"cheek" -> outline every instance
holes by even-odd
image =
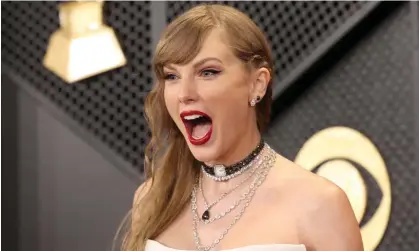
[[[177,99],[175,94],[174,96],[174,91],[169,88],[165,87],[164,92],[164,99],[166,108],[168,112],[172,118],[173,120],[175,113],[176,115],[177,107]]]
[[[226,102],[229,109],[226,109],[226,111],[230,117],[228,118],[239,119],[240,119],[247,114],[248,109],[247,107],[248,105],[246,93],[242,92],[243,93],[237,93],[234,95],[230,95],[229,99]]]
[[[208,90],[205,90],[205,93],[209,94],[208,97],[215,101],[219,102],[221,104],[235,105],[242,105],[243,102],[247,102],[249,90],[248,84],[247,84],[245,79],[241,78],[237,78],[236,76],[231,77],[231,75],[240,75],[240,73],[235,74],[231,74],[220,79],[216,82],[211,85],[208,85],[204,88],[208,88]]]
[[[243,82],[241,86],[235,85],[230,87],[218,95],[213,97],[213,103],[217,108],[216,110],[219,112],[225,122],[228,123],[232,121],[241,120],[245,117],[248,111],[248,91]]]

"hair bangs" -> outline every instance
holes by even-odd
[[[153,58],[152,66],[157,82],[144,101],[144,113],[151,132],[151,137],[144,152],[144,170],[146,181],[137,191],[134,201],[130,226],[127,230],[121,247],[121,251],[145,251],[147,239],[152,239],[160,234],[179,216],[190,201],[190,195],[200,170],[194,157],[188,147],[187,143],[168,112],[164,97],[165,85],[159,84],[164,81],[163,67],[173,64],[184,65],[196,58],[209,34],[215,29],[222,28],[226,37],[226,42],[237,57],[241,59],[246,66],[257,68],[266,67],[272,71],[273,67],[271,54],[268,43],[262,31],[247,15],[232,7],[222,4],[202,4],[192,8],[175,19],[166,27],[157,44]],[[261,133],[269,122],[272,99],[272,77],[264,96],[256,106],[257,123]]]
[[[183,65],[188,63],[194,59],[201,49],[205,40],[208,36],[215,26],[215,22],[207,17],[202,17],[198,20],[186,20],[183,22],[179,22],[176,27],[173,27],[172,32],[165,35],[157,47],[153,65],[156,75],[159,80],[162,80],[164,76],[163,67],[169,64],[176,64]]]

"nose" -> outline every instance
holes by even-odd
[[[198,95],[197,95],[195,83],[194,84],[193,80],[187,79],[182,80],[184,81],[180,81],[179,86],[178,95],[178,99],[180,103],[184,103],[185,104],[193,102],[197,100]]]

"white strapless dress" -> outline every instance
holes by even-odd
[[[301,244],[265,244],[263,245],[254,245],[236,248],[232,249],[220,250],[221,251],[306,251],[305,245]],[[191,250],[184,250],[174,249],[166,246],[156,241],[152,240],[148,240],[146,244],[145,251],[193,251]]]

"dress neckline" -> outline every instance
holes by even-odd
[[[300,251],[306,251],[306,248],[304,244],[280,244],[274,243],[270,244],[248,245],[246,246],[229,249],[223,249],[218,251],[238,251],[242,249],[258,248],[271,248],[275,247],[280,248],[304,248]],[[194,251],[192,250],[175,249],[170,247],[169,247],[159,242],[154,240],[148,239],[147,241],[148,243],[146,244],[150,244],[158,247],[167,249],[169,251]]]

